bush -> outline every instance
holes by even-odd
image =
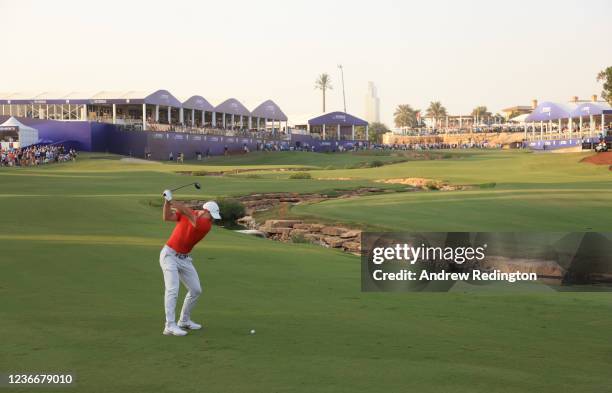
[[[492,183],[484,183],[479,185],[480,188],[483,189],[489,189],[497,187],[495,182],[490,182]]]
[[[234,199],[223,199],[218,201],[219,209],[220,207],[221,220],[217,220],[219,224],[224,226],[229,227],[236,225],[236,221],[241,218],[245,216],[245,208],[243,204],[239,201]]]
[[[439,190],[440,187],[439,184],[434,181],[429,181],[425,184],[425,188],[429,189],[430,190]]]
[[[385,164],[381,161],[379,160],[373,160],[375,161],[371,161],[369,165],[370,168],[380,167],[384,165]]]
[[[289,177],[289,179],[311,179],[312,177],[310,173],[302,172],[298,172],[291,174]]]

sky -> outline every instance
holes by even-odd
[[[596,80],[597,72],[612,64],[612,0],[572,1],[493,1],[459,0],[397,1],[387,0],[365,1],[278,1],[274,0],[190,1],[56,1],[0,0],[3,34],[0,67],[0,92],[15,92],[133,90],[152,91],[165,88],[182,101],[198,93],[215,105],[233,96],[252,109],[266,99],[272,99],[291,117],[322,113],[321,93],[313,87],[318,74],[329,73],[334,90],[328,92],[326,110],[342,110],[342,86],[337,64],[344,66],[347,112],[364,117],[367,82],[373,80],[379,91],[382,121],[392,127],[394,109],[401,103],[425,110],[430,101],[439,100],[451,114],[465,114],[481,104],[496,112],[508,106],[529,105],[532,99],[566,102],[573,96],[585,98],[602,91]]]

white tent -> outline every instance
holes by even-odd
[[[19,146],[20,148],[26,147],[38,143],[39,139],[38,134],[38,130],[34,128],[28,126],[24,124],[19,121],[14,117],[10,117],[9,119],[0,125],[6,127],[18,127],[19,131],[18,130]]]
[[[526,119],[529,115],[530,114],[522,114],[517,116],[516,116],[510,119],[509,120],[509,121],[514,122],[520,123],[524,123]]]

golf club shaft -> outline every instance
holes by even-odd
[[[183,188],[190,186],[195,184],[195,181],[194,183],[191,183],[181,186],[178,187],[170,190],[173,192]]]

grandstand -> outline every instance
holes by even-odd
[[[275,133],[283,131],[288,132],[287,117],[276,103],[268,99],[251,111],[235,98],[228,99],[216,106],[211,105],[203,96],[195,95],[182,102],[166,90],[158,90],[151,93],[134,91],[119,92],[107,91],[92,93],[56,93],[48,92],[37,94],[11,93],[0,93],[0,115],[47,120],[72,121],[88,121],[114,124],[129,127],[136,130],[167,131],[193,131],[197,133],[209,133],[205,130],[260,131]]]
[[[580,101],[576,96],[568,103],[561,103],[548,101],[538,104],[534,109],[524,120],[523,124],[526,139],[535,140],[569,139],[576,138],[593,138],[606,133],[612,120],[612,108],[606,101],[597,101],[595,94],[590,101]]]

